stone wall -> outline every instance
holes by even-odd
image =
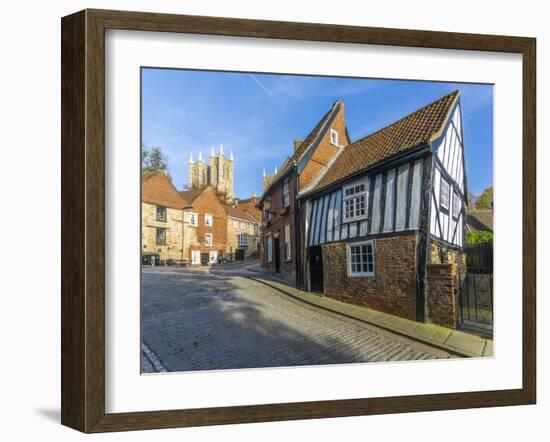
[[[450,328],[456,328],[458,325],[458,290],[457,283],[456,264],[451,263],[433,264],[427,265],[427,294],[428,320],[435,324]]]
[[[417,233],[410,233],[388,237],[381,237],[374,240],[375,260],[375,275],[371,277],[363,276],[348,276],[348,265],[347,242],[332,243],[323,245],[324,289],[325,295],[343,302],[364,306],[380,311],[413,320],[416,320],[416,287]]]
[[[446,246],[441,244],[436,241],[431,241],[430,244],[429,263],[438,264],[445,263],[449,263],[455,265],[463,274],[466,270],[466,256],[464,252],[459,249]]]
[[[235,260],[236,249],[245,249],[245,259],[249,259],[257,256],[258,250],[258,237],[255,232],[254,225],[258,225],[252,222],[231,217],[229,217],[227,223],[227,232],[226,255],[228,260]],[[248,238],[248,247],[239,246],[238,239],[238,235],[243,233],[246,234]]]
[[[157,220],[156,215],[157,205],[143,202],[142,205],[142,253],[157,253],[162,261],[169,259],[176,260],[180,260],[185,259],[182,244],[183,227],[182,222],[183,211],[178,209],[166,208],[166,221]],[[166,239],[165,244],[157,244],[156,239],[157,228],[166,228]]]

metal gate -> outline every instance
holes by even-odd
[[[466,273],[459,273],[459,295],[460,317],[462,328],[469,329],[485,336],[492,336],[493,330],[493,274],[492,269],[484,268],[474,268],[468,267]]]

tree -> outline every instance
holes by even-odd
[[[481,195],[477,198],[475,205],[476,209],[492,209],[493,203],[493,187],[491,186],[484,190]]]
[[[167,172],[168,166],[168,157],[162,152],[162,148],[158,146],[151,146],[150,150],[144,143],[142,143],[142,172],[152,172],[161,171],[165,172],[169,176]]]
[[[466,243],[469,244],[476,244],[481,243],[492,242],[493,240],[493,232],[485,231],[476,231],[474,232],[467,232],[466,237]]]

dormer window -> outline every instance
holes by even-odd
[[[331,144],[332,144],[339,147],[339,135],[337,131],[331,128],[330,131],[330,140]]]

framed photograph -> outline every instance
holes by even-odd
[[[535,38],[98,10],[87,10],[62,18],[62,423],[85,433],[530,404],[536,401],[536,273]]]

